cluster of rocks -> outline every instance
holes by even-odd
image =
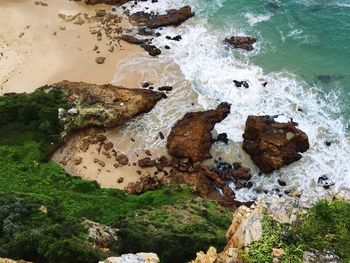
[[[90,220],[84,220],[82,224],[87,229],[89,241],[92,242],[94,247],[96,247],[106,249],[110,248],[111,246],[115,246],[115,245],[118,241],[119,240],[118,235],[119,230],[111,227],[94,222]]]

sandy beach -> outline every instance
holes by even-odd
[[[10,0],[2,0],[0,10],[0,23],[7,26],[0,27],[0,94],[11,92],[30,92],[41,86],[57,82],[62,80],[79,81],[98,84],[110,83],[114,78],[117,62],[126,58],[132,53],[142,51],[139,47],[124,43],[111,42],[103,32],[99,42],[96,34],[92,34],[92,29],[98,27],[99,23],[94,18],[85,19],[96,16],[96,10],[105,10],[111,13],[111,6],[103,5],[86,6],[83,2],[56,0],[58,1]],[[116,27],[126,29],[130,26],[127,21],[121,20]],[[105,57],[104,64],[97,64],[94,60],[98,57]],[[79,14],[81,15],[71,21],[68,20]]]

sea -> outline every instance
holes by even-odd
[[[164,13],[169,9],[190,5],[193,9],[196,15],[178,27],[169,27],[156,30],[162,35],[153,39],[153,44],[162,49],[162,54],[157,58],[152,58],[145,54],[136,54],[119,63],[113,84],[118,84],[127,76],[131,77],[135,74],[141,75],[144,81],[151,79],[156,81],[155,85],[172,85],[174,89],[168,99],[158,104],[152,112],[129,123],[124,132],[132,133],[138,142],[143,142],[136,147],[165,148],[165,142],[155,138],[160,129],[164,134],[168,134],[173,124],[188,111],[214,108],[221,102],[231,102],[231,114],[221,123],[216,125],[214,133],[226,132],[230,140],[228,145],[219,143],[214,145],[212,151],[213,156],[228,162],[238,161],[252,169],[253,185],[251,189],[236,189],[233,182],[230,186],[235,190],[237,200],[250,201],[262,196],[296,193],[305,205],[311,204],[321,198],[341,198],[350,199],[350,0],[159,0],[155,4],[150,1],[124,4],[131,13],[142,11]],[[269,175],[262,175],[242,149],[243,135],[246,120],[248,115],[272,115],[282,122],[292,120],[309,136],[310,148],[300,160]],[[225,37],[249,35],[257,37],[258,41],[251,52],[230,48],[223,44]],[[249,82],[249,88],[238,88],[234,85],[233,80],[245,81]],[[168,40],[167,36],[173,37],[181,34],[181,41]],[[279,184],[280,180],[286,182],[286,187]],[[261,84],[267,82],[266,88]]]

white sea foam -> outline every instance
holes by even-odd
[[[267,21],[271,18],[271,15],[267,14],[259,14],[257,15],[249,12],[245,14],[245,18],[246,18],[249,24],[249,25],[254,26],[255,24]]]
[[[164,50],[158,61],[162,63],[175,63],[179,66],[182,73],[172,76],[170,72],[165,72],[161,79],[166,82],[168,76],[175,78],[185,78],[199,95],[199,101],[204,109],[214,108],[219,102],[226,101],[232,104],[231,114],[221,123],[216,126],[217,132],[227,132],[232,142],[227,146],[220,145],[214,147],[213,151],[217,151],[226,156],[228,160],[240,160],[244,164],[252,167],[254,173],[253,180],[255,186],[251,189],[243,189],[236,192],[237,199],[246,201],[255,198],[261,190],[272,190],[278,188],[284,190],[295,190],[301,192],[301,200],[308,204],[320,198],[342,192],[350,198],[350,141],[345,132],[343,120],[334,116],[339,116],[340,108],[337,102],[337,94],[332,93],[321,95],[315,87],[308,87],[295,76],[284,72],[264,74],[263,69],[248,62],[243,62],[235,58],[235,51],[228,51],[222,44],[223,37],[219,33],[207,28],[205,19],[195,18],[191,23],[184,24],[176,28],[163,28],[162,36],[154,40],[155,45],[162,47],[168,44],[172,49]],[[275,172],[270,176],[258,176],[256,167],[251,162],[242,149],[242,136],[247,115],[282,115],[292,119],[299,124],[299,128],[308,134],[310,142],[310,149],[304,154],[302,159]],[[174,118],[191,109],[179,105],[188,105],[186,101],[187,96],[185,87],[164,105],[157,105],[154,114],[143,123],[147,126],[142,131],[153,134],[157,129],[157,123],[161,123],[162,127],[168,130],[175,121]],[[325,175],[336,184],[327,190],[318,185],[318,177]],[[249,89],[237,88],[233,84],[232,80],[246,80],[250,85]],[[166,35],[174,36],[180,34],[183,39],[179,42],[165,39]],[[277,181],[278,177],[287,182],[287,187],[279,187]],[[332,145],[328,147],[324,144],[326,140],[332,141]],[[267,87],[261,86],[264,81],[268,82]],[[154,122],[152,116],[157,115],[158,120]],[[148,135],[142,135],[147,141]]]

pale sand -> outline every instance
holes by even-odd
[[[137,165],[137,161],[142,158],[147,157],[153,158],[153,156],[147,156],[145,151],[139,151],[132,154],[128,155],[129,161],[128,165],[120,166],[117,168],[114,166],[117,162],[112,150],[107,151],[98,144],[90,144],[88,149],[85,151],[80,148],[82,144],[83,139],[88,137],[89,130],[79,132],[72,136],[68,143],[54,154],[52,160],[59,164],[68,172],[73,175],[79,176],[84,179],[89,180],[95,180],[99,183],[101,187],[123,189],[131,182],[136,182],[142,175],[153,174],[158,170],[155,168],[141,168]],[[128,144],[116,146],[115,143],[113,149],[119,155],[126,152],[125,151],[128,147]],[[100,131],[99,134],[104,134],[107,138],[106,142],[111,142],[110,138],[107,133]],[[82,158],[82,162],[78,164],[75,164],[75,158]],[[95,158],[103,162],[103,166],[95,161]],[[123,177],[123,183],[118,183],[119,177]],[[141,175],[136,172],[139,170],[143,173]],[[159,177],[163,175],[163,173],[158,173]]]
[[[92,35],[89,30],[90,24],[86,22],[80,26],[59,18],[58,13],[75,15],[80,12],[94,15],[96,9],[102,9],[111,10],[111,6],[103,5],[87,6],[82,2],[62,0],[41,1],[46,2],[48,6],[35,5],[36,0],[1,0],[0,11],[0,94],[11,92],[31,92],[41,86],[61,81],[61,80],[80,81],[99,84],[111,83],[115,76],[117,62],[128,57],[131,53],[140,52],[142,48],[122,42],[122,48],[117,48],[113,53],[107,50],[111,47],[105,44],[109,43],[104,35],[102,41],[97,41],[96,35]],[[98,56],[107,57],[104,64],[98,65],[95,61]],[[102,53],[98,54],[93,49],[96,44]],[[129,27],[128,22],[122,21],[123,27]],[[133,79],[131,83],[135,85],[138,81]]]

